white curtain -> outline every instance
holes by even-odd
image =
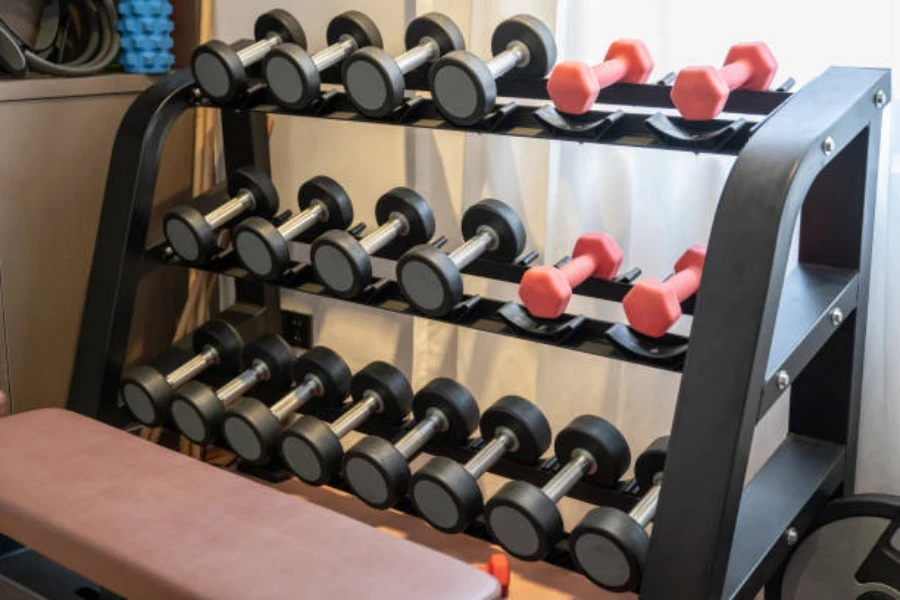
[[[358,125],[279,117],[272,139],[273,174],[285,204],[294,205],[297,185],[314,174],[328,174],[345,185],[353,198],[358,219],[373,223],[373,205],[379,194],[396,185],[411,185],[432,202],[440,231],[452,245],[460,243],[458,224],[464,208],[485,197],[497,197],[517,209],[527,222],[530,249],[538,249],[548,264],[568,253],[580,233],[594,229],[612,232],[624,249],[626,267],[640,266],[650,278],[665,275],[686,246],[707,241],[718,197],[733,161],[711,156],[415,130],[371,124]],[[488,55],[491,30],[505,17],[527,12],[542,18],[556,32],[560,58],[600,61],[609,43],[620,36],[645,39],[656,60],[655,77],[691,64],[720,64],[731,42],[765,39],[780,59],[779,81],[793,75],[800,86],[830,65],[891,66],[898,43],[898,25],[891,0],[861,0],[852,4],[761,1],[741,8],[707,0],[613,2],[596,0],[504,0],[488,2],[473,0],[344,0],[322,3],[299,0],[247,2],[219,0],[215,8],[215,36],[227,39],[250,35],[254,15],[276,5],[289,9],[303,21],[312,49],[323,47],[327,20],[344,9],[366,10],[380,25],[388,50],[400,53],[405,21],[414,14],[438,9],[458,20],[474,53]],[[618,425],[636,453],[670,428],[679,383],[677,375],[539,345],[285,292],[285,305],[315,312],[316,342],[334,346],[356,370],[374,359],[391,360],[410,375],[416,389],[438,374],[457,378],[473,391],[483,409],[504,394],[520,394],[539,403],[557,431],[578,414],[594,412]],[[900,241],[900,207],[887,201],[897,193],[890,133],[884,140],[862,424],[858,489],[900,493],[900,376],[890,367],[900,363],[900,319],[890,318],[900,299]],[[763,461],[785,431],[786,404],[782,401],[759,426],[751,470]],[[515,299],[516,286],[468,278],[466,291],[485,292],[502,299]],[[620,306],[576,299],[572,309],[612,320],[623,319]],[[567,521],[578,518],[584,507],[568,506]],[[884,125],[889,132],[892,119],[889,112]],[[688,318],[677,329],[689,331]],[[378,264],[375,272],[391,274]]]

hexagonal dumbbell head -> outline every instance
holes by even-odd
[[[573,289],[589,278],[612,279],[620,270],[624,253],[610,234],[593,232],[581,236],[575,246],[572,260],[558,268],[544,266],[531,268],[525,274],[520,284],[519,295],[529,312],[534,316],[540,318],[555,318],[564,313],[573,293]]]
[[[548,81],[548,92],[556,107],[562,112],[572,114],[584,114],[590,110],[600,90],[617,82],[640,83],[646,82],[654,66],[653,58],[643,41],[631,39],[620,39],[611,44],[603,62],[593,67],[581,62],[573,61],[565,61],[555,67]]]
[[[675,264],[676,274],[664,282],[648,280],[639,282],[623,299],[623,307],[631,327],[643,334],[652,337],[662,337],[682,315],[681,303],[697,291],[706,256],[706,247],[697,245],[689,248]]]
[[[732,90],[739,89],[762,91],[768,89],[777,69],[777,61],[768,46],[761,42],[735,44],[730,50],[725,61],[725,67],[718,69],[708,66],[688,67],[679,73],[671,92],[671,99],[684,118],[690,120],[706,120],[714,118],[721,113]]]

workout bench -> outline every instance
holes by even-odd
[[[485,600],[501,596],[497,580],[466,564],[426,548],[386,534],[354,520],[155,445],[78,414],[57,409],[44,409],[0,419],[0,473],[0,532],[52,560],[129,599],[154,598],[202,600],[310,598],[347,599],[353,598]]]

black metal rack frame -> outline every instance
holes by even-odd
[[[686,358],[678,363],[645,361],[606,342],[611,325],[593,321],[566,340],[536,338],[540,342],[683,372],[663,486],[641,598],[751,598],[777,576],[798,534],[802,538],[819,509],[835,494],[852,492],[854,484],[876,183],[883,106],[890,101],[890,72],[885,70],[832,67],[795,93],[735,91],[725,111],[759,116],[694,126],[673,117],[615,110],[569,120],[545,107],[510,102],[479,126],[461,129],[446,122],[428,99],[413,100],[381,123],[534,138],[737,155],[718,205]],[[114,145],[68,402],[71,409],[112,423],[120,420],[116,399],[138,282],[151,269],[169,261],[159,247],[147,248],[147,231],[163,141],[179,114],[202,103],[188,70],[169,75],[140,96],[126,114]],[[288,114],[266,103],[264,90],[256,90],[241,108],[222,108],[227,168],[253,164],[269,169],[266,113]],[[298,268],[273,285],[250,280],[225,253],[207,268],[236,277],[240,300],[275,308],[268,312],[277,329],[279,286],[316,294],[325,293]],[[789,436],[745,487],[748,457],[756,423],[789,387],[791,395]],[[599,93],[599,104],[671,109],[666,83],[655,85],[618,84]],[[496,316],[503,304],[485,298],[453,322],[485,331],[532,339]],[[343,94],[332,90],[302,116],[349,121],[367,121],[352,110]],[[543,82],[500,79],[500,96],[547,100]],[[379,309],[412,314],[388,281],[362,302]],[[524,267],[475,262],[470,273],[515,282]],[[575,290],[591,297],[619,301],[630,284],[620,282]],[[602,498],[588,489],[577,495],[627,506],[635,491],[627,486]],[[500,466],[499,472],[539,481],[552,472],[552,464],[537,470]],[[795,225],[800,215],[799,267],[786,276]],[[423,75],[408,76],[409,89],[425,90]],[[472,449],[428,448],[463,458]],[[778,598],[777,586],[767,586],[767,597]]]

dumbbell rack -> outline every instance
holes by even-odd
[[[671,109],[666,81],[656,85],[618,84],[600,93],[600,104],[642,108],[595,113],[568,121],[546,108],[510,102],[478,127],[460,128],[445,122],[429,100],[411,101],[382,123],[445,130],[733,155],[737,158],[719,202],[689,342],[677,336],[662,349],[687,345],[687,353],[656,360],[609,343],[611,324],[584,319],[568,334],[520,331],[499,315],[504,303],[474,298],[446,321],[483,331],[681,372],[682,377],[663,486],[641,598],[749,598],[774,581],[798,536],[802,537],[828,497],[853,491],[882,108],[890,100],[890,72],[881,69],[831,68],[796,92],[733,92],[725,111],[757,117],[692,125],[645,109]],[[158,266],[178,264],[161,244],[147,247],[147,231],[163,142],[172,123],[186,110],[202,104],[189,71],[172,73],[142,94],[127,112],[114,144],[69,399],[69,408],[111,422],[121,419],[117,395],[138,280]],[[264,90],[254,89],[243,107],[222,109],[227,170],[250,164],[270,168],[265,114],[287,114],[266,103]],[[226,251],[205,268],[236,278],[239,300],[268,306],[273,327],[277,327],[279,287],[326,296],[301,264],[272,285],[251,280]],[[791,395],[789,435],[752,480],[744,486],[754,426],[789,387]],[[341,92],[329,92],[302,117],[362,122]],[[629,483],[608,491],[580,483],[573,496],[628,508],[636,502],[636,485]],[[413,314],[391,282],[380,282],[358,303],[393,312]],[[551,459],[535,469],[502,462],[494,472],[543,484],[559,466]],[[466,272],[516,283],[527,265],[501,265],[479,259]],[[499,96],[546,100],[544,82],[499,80]],[[631,285],[626,281],[582,285],[575,293],[619,302]],[[786,276],[795,225],[800,214],[799,266]],[[466,449],[430,445],[426,450],[466,460],[478,442]],[[425,74],[413,72],[407,79],[409,89],[425,89]],[[558,551],[548,561],[572,568]],[[769,585],[766,597],[778,598],[777,585]],[[338,77],[332,70],[323,79],[333,83]]]

